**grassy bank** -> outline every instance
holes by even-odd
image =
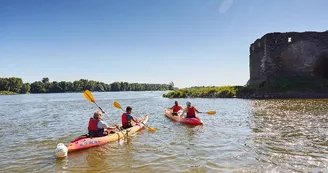
[[[17,94],[17,93],[9,91],[0,91],[0,95],[13,95]]]
[[[219,87],[200,87],[186,88],[173,91],[163,95],[163,97],[172,98],[188,98],[186,97],[193,98],[208,98],[217,97],[226,98],[235,97],[237,93],[240,88],[244,88],[241,86],[223,86]]]
[[[235,98],[233,97],[242,98],[328,98],[328,80],[326,79],[314,77],[286,77],[284,78],[275,78],[262,82],[257,86],[248,87],[250,86],[231,86],[209,87],[198,87],[186,88],[173,91],[163,95],[163,97],[172,98]]]

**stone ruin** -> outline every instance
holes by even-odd
[[[269,33],[258,39],[250,46],[250,56],[249,60],[250,78],[246,85],[250,86],[258,86],[265,81],[271,78],[279,77],[302,76],[316,76],[326,78],[328,79],[328,30],[324,32],[303,32]]]

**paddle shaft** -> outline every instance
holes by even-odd
[[[149,126],[140,121],[143,125],[149,128],[151,128]]]
[[[155,129],[157,128],[153,128],[148,126],[140,120],[139,123],[141,123],[151,131],[157,130]],[[114,102],[114,107],[115,107],[124,111],[124,110],[118,102]],[[136,117],[139,119],[142,119],[137,116]]]
[[[107,117],[109,118],[112,123],[116,128],[121,131],[118,127],[116,127],[116,125],[112,122],[114,122],[107,114],[96,102],[94,102],[102,112],[104,112]]]
[[[138,121],[148,128],[151,128],[149,126],[145,124],[140,120],[141,118],[140,119],[137,115],[136,117],[141,121]]]

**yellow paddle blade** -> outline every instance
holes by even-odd
[[[113,103],[114,107],[121,109],[122,109],[121,105],[117,102],[116,101]]]
[[[206,112],[207,114],[212,115],[216,114],[216,111],[210,111]]]
[[[85,98],[91,102],[94,102],[95,104],[95,100],[92,94],[89,90],[85,90],[84,93]]]
[[[152,132],[154,132],[158,130],[157,128],[149,127],[148,126],[148,130]]]

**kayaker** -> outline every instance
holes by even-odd
[[[131,106],[127,106],[126,111],[126,113],[123,113],[122,116],[122,128],[125,129],[132,127],[133,127],[131,123],[131,120],[137,123],[139,123],[138,119],[137,121],[132,115],[131,117],[132,108]]]
[[[103,112],[101,111],[95,111],[93,117],[90,118],[88,128],[90,138],[91,137],[99,137],[107,135],[108,134],[104,134],[105,129],[110,129],[109,127],[102,119]]]
[[[191,102],[187,101],[186,104],[187,106],[184,110],[182,116],[184,113],[188,113],[187,114],[186,118],[198,118],[196,117],[196,113],[200,113],[199,112],[196,108],[197,107],[192,106],[191,103]]]
[[[173,109],[173,113],[172,114],[173,116],[177,116],[178,115],[178,111],[183,110],[183,109],[178,103],[178,101],[175,101],[175,105],[172,107],[170,108]]]

